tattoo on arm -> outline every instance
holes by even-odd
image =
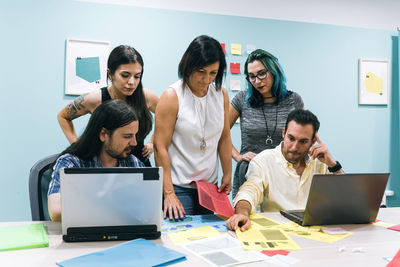
[[[87,94],[83,95],[82,95],[77,98],[71,103],[66,107],[68,115],[68,119],[72,120],[79,116],[77,116],[78,109],[79,110],[81,110],[84,106],[83,107],[84,96]]]

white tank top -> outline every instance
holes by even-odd
[[[214,83],[210,84],[206,96],[202,97],[198,97],[194,95],[187,85],[182,89],[182,79],[169,86],[174,89],[177,95],[179,108],[173,136],[168,151],[170,160],[172,181],[174,185],[190,188],[194,188],[196,186],[190,183],[195,180],[206,180],[207,182],[216,183],[218,179],[218,143],[220,139],[224,124],[224,102],[222,90],[217,91]],[[200,146],[204,131],[204,139],[206,143],[206,148],[201,151]]]

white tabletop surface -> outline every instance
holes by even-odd
[[[329,266],[386,266],[387,262],[383,257],[393,257],[400,248],[400,232],[399,232],[368,224],[361,224],[357,225],[342,225],[341,227],[348,231],[354,232],[354,234],[346,238],[331,244],[306,239],[294,236],[292,236],[293,240],[303,249],[296,251],[291,251],[288,256],[298,259],[300,261],[290,266],[303,266],[307,267],[318,266],[328,267]],[[0,266],[36,266],[40,267],[53,266],[57,266],[56,262],[104,249],[123,242],[117,241],[67,243],[62,240],[60,223],[45,222],[47,227],[49,242],[49,247],[2,252],[0,252]],[[198,257],[190,253],[182,247],[173,245],[166,234],[159,239],[151,241],[183,253],[187,256],[187,260],[170,266],[207,266],[208,264]],[[380,210],[377,218],[389,223],[400,224],[400,207],[398,208],[384,208]],[[262,215],[283,223],[289,221],[278,213],[263,213]],[[256,262],[245,266],[276,266],[266,262]],[[26,224],[33,222],[3,222],[0,226]]]

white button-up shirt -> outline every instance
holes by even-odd
[[[301,176],[298,175],[292,164],[285,159],[281,151],[281,144],[273,149],[264,150],[251,160],[246,176],[247,181],[241,186],[239,191],[233,202],[234,202],[234,207],[239,200],[246,200],[252,205],[252,210],[262,203],[261,209],[265,212],[272,211],[305,209],[313,174],[324,174],[329,173],[328,166],[317,159],[307,159],[305,168]]]

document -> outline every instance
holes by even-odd
[[[202,239],[213,236],[220,235],[220,232],[214,228],[210,226],[203,226],[205,227],[201,227],[188,230],[179,232],[173,233],[168,234],[168,236],[175,245],[179,245],[179,244],[193,241]]]
[[[164,266],[186,260],[186,256],[183,254],[144,239],[138,239],[130,241],[112,247],[107,249],[63,261],[57,263],[58,266],[65,267],[94,266],[99,267],[114,266],[112,267],[125,266]]]
[[[353,232],[349,232],[340,234],[330,234],[323,231],[325,227],[319,226],[311,226],[307,227],[305,226],[301,226],[294,222],[288,222],[288,223],[278,226],[278,228],[283,230],[285,233],[296,236],[327,243],[333,243],[349,236],[353,234]]]
[[[42,223],[38,224],[22,225],[16,226],[12,226],[0,227],[0,251],[14,250],[23,249],[43,247],[48,247],[49,245],[47,233],[44,225],[45,224]]]
[[[247,230],[243,232],[238,227],[236,230],[236,236],[240,241],[243,249],[246,250],[297,250],[301,248],[282,230],[275,228],[269,228],[259,229],[251,225]]]
[[[199,200],[200,205],[219,214],[229,218],[234,215],[234,212],[230,202],[225,191],[218,192],[218,187],[214,184],[202,181],[196,181],[197,186],[198,190]]]
[[[187,216],[182,220],[173,220],[165,219],[162,221],[162,225],[161,229],[162,233],[170,233],[182,231],[200,227],[207,226],[212,226],[220,232],[224,232],[228,231],[224,220],[213,214],[207,214],[203,215],[199,215]]]
[[[212,237],[206,239],[195,241],[182,245],[181,246],[202,258],[207,262],[213,266],[228,266],[252,262],[268,260],[271,258],[257,251],[244,251],[241,246],[239,241],[235,238],[226,233],[218,236]]]

